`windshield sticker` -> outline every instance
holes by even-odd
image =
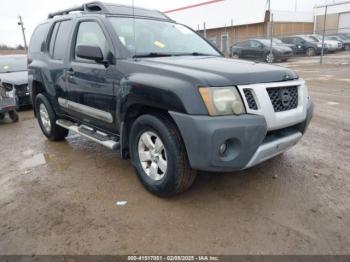
[[[163,43],[159,41],[155,41],[154,44],[155,45],[160,48],[164,48],[165,47],[165,43],[164,45]]]

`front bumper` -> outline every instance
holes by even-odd
[[[18,96],[17,101],[17,105],[18,107],[32,105],[32,101],[30,95],[28,94],[29,95],[22,96]]]
[[[293,146],[299,141],[307,128],[313,113],[313,105],[310,101],[307,112],[306,118],[301,122],[289,127],[273,131],[269,131],[264,116],[247,114],[239,116],[223,116],[217,117],[188,115],[175,112],[169,112],[177,125],[184,141],[191,167],[196,170],[222,172],[240,170],[248,168],[260,163],[281,153]],[[226,152],[222,155],[218,152],[220,147],[223,143],[227,144]]]
[[[275,56],[277,59],[284,59],[289,58],[293,56],[293,50],[292,52],[282,53],[276,53]]]

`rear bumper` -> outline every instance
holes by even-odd
[[[307,111],[307,117],[301,122],[290,127],[274,131],[269,131],[264,117],[260,115],[223,116],[219,117],[199,116],[190,115],[173,112],[169,112],[177,125],[184,141],[191,167],[197,170],[221,172],[240,170],[248,168],[260,163],[281,153],[293,146],[301,139],[312,117],[313,105],[311,102]],[[226,142],[227,148],[225,154],[220,154],[220,146]]]

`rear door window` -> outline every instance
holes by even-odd
[[[68,50],[69,39],[72,27],[72,22],[71,20],[67,20],[59,23],[57,34],[55,38],[52,54],[52,58],[56,59],[57,60],[63,60],[67,50]],[[51,49],[51,42],[50,45],[49,49]]]
[[[49,53],[52,58],[54,54],[54,49],[57,33],[58,29],[60,25],[60,24],[58,21],[56,24],[55,22],[54,28],[53,28],[49,44]]]

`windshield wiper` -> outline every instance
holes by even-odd
[[[193,52],[189,53],[180,53],[174,54],[177,56],[220,56],[218,55],[205,53],[197,52]]]
[[[173,56],[173,54],[169,53],[165,53],[153,52],[149,52],[151,53],[138,54],[134,55],[133,58],[137,58],[152,57],[162,57]]]

